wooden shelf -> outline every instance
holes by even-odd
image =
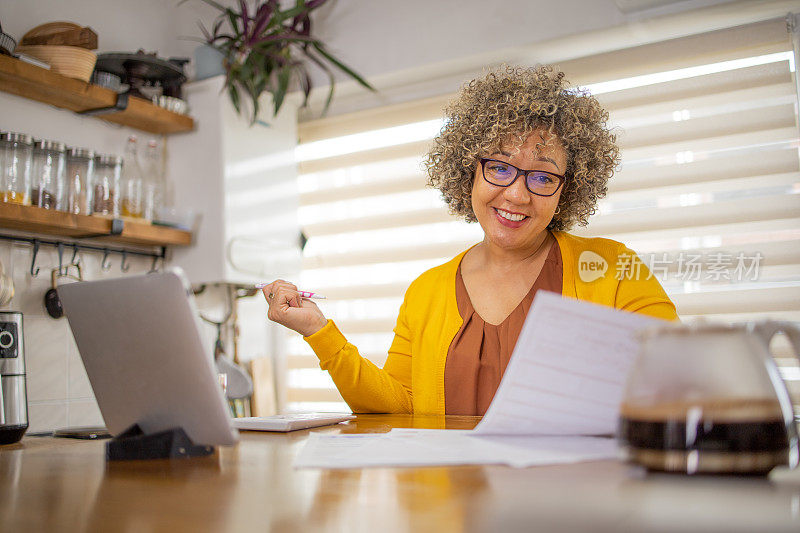
[[[117,93],[109,89],[64,76],[5,55],[0,55],[0,91],[42,102],[61,108],[77,112],[98,108],[115,106]],[[166,110],[140,98],[130,97],[127,109],[121,112],[94,116],[96,118],[157,134],[167,134],[191,131],[195,128],[193,118]]]
[[[103,243],[123,244],[139,246],[183,246],[190,245],[192,240],[191,232],[172,228],[125,220],[121,235],[110,235],[113,220],[101,217],[78,215],[35,207],[4,203],[0,202],[0,228],[5,228],[22,231],[73,238],[85,238],[100,239]]]

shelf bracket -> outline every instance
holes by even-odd
[[[113,236],[122,235],[124,228],[124,219],[113,218],[111,222],[111,227],[108,233],[87,234],[85,235],[75,236],[74,238],[84,239],[87,238],[93,238]]]
[[[125,92],[117,95],[115,106],[90,109],[76,112],[81,115],[94,116],[121,112],[126,110],[129,102],[129,92]]]

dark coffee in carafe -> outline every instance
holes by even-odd
[[[789,440],[787,425],[778,401],[770,399],[721,398],[691,402],[674,402],[648,406],[625,404],[621,406],[618,432],[619,438],[630,460],[653,470],[693,473],[737,473],[766,474],[774,467],[788,464]]]

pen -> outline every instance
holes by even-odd
[[[313,299],[327,299],[323,295],[312,292],[304,291],[298,291],[302,298]],[[268,283],[259,283],[254,286],[258,289],[261,289],[270,284]]]

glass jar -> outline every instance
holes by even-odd
[[[126,217],[143,218],[143,173],[139,162],[137,148],[137,140],[136,136],[130,136],[126,145],[122,173],[121,184],[122,192],[121,215]]]
[[[2,187],[0,199],[6,202],[27,205],[31,203],[30,191],[31,185],[31,167],[33,140],[31,136],[24,134],[9,132],[0,133],[0,150],[2,161],[2,167],[0,173],[0,183]]]
[[[70,148],[67,153],[67,175],[65,210],[74,214],[89,215],[92,211],[92,201],[90,184],[94,173],[95,153],[91,150],[80,148]]]
[[[5,153],[6,151],[4,142],[0,140],[0,199],[2,199],[3,193],[5,190],[5,171],[6,163],[5,165],[6,158]],[[0,130],[0,139],[9,132],[4,131]]]
[[[97,215],[104,215],[116,217],[120,216],[120,200],[119,187],[122,162],[121,157],[110,155],[96,155],[94,172],[90,181],[91,195],[91,213]]]
[[[34,142],[32,164],[31,205],[47,209],[63,210],[63,203],[65,184],[65,145],[59,142],[46,140],[38,140]]]

